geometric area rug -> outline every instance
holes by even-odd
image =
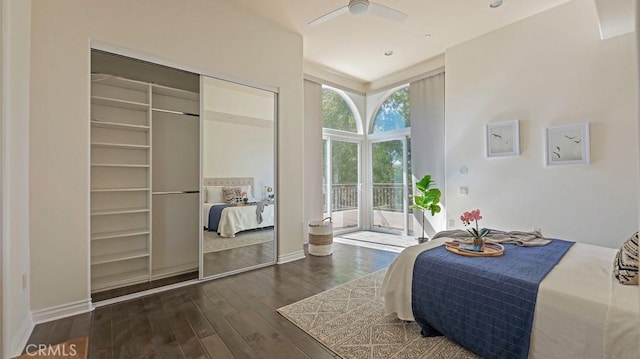
[[[444,337],[422,337],[417,323],[399,320],[395,315],[384,316],[384,308],[380,296],[380,290],[386,269],[374,273],[284,307],[277,309],[279,313],[340,357],[346,359],[431,358],[479,358],[478,356]]]

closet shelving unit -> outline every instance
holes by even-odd
[[[148,281],[151,274],[152,233],[151,226],[151,84],[103,74],[92,74],[91,91],[91,286],[92,292]]]
[[[96,292],[139,283],[192,271],[198,267],[199,173],[183,166],[193,162],[191,168],[198,168],[199,138],[199,125],[200,99],[197,93],[105,74],[92,74],[91,95],[91,291]],[[177,145],[171,140],[182,135],[187,141]],[[195,119],[187,131],[182,124]],[[160,220],[153,222],[154,207]],[[154,131],[157,131],[157,144],[153,144]],[[191,243],[188,238],[195,238]]]

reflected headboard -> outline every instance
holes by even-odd
[[[203,185],[206,186],[242,186],[251,185],[251,195],[253,198],[255,192],[254,179],[253,177],[239,177],[233,178],[229,177],[227,178],[204,178]]]

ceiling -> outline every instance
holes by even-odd
[[[348,0],[226,0],[281,26],[302,35],[304,40],[304,60],[365,84],[442,54],[450,47],[564,3],[570,0],[505,0],[502,6],[491,10],[488,5],[492,0],[378,0],[372,1],[396,9],[408,15],[407,19],[400,24],[369,14],[358,16],[345,13],[327,22],[313,27],[306,24],[331,11],[348,4]],[[395,53],[391,56],[385,56],[385,52],[390,50]]]

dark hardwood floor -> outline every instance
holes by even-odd
[[[334,354],[275,312],[279,308],[386,267],[396,257],[397,253],[334,243],[334,254],[326,257],[309,256],[305,259],[281,265],[276,265],[164,292],[125,302],[98,308],[93,312],[37,325],[29,340],[29,344],[54,344],[82,336],[89,336],[90,358],[269,358],[334,358]]]
[[[240,247],[216,252],[205,253],[203,257],[203,277],[215,275],[240,269],[256,265],[274,262],[274,252],[275,250],[274,241],[263,243]]]

